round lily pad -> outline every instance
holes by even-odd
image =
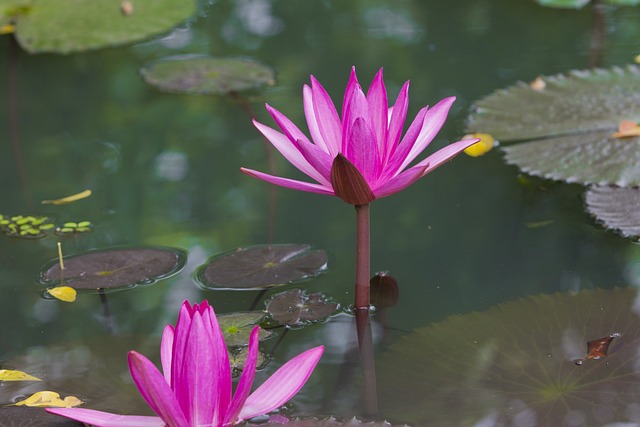
[[[294,326],[299,326],[324,320],[334,313],[340,305],[330,301],[327,297],[320,293],[315,293],[309,294],[299,289],[293,289],[273,296],[266,304],[266,309],[272,319],[281,325]]]
[[[251,312],[239,312],[224,314],[218,316],[218,321],[224,336],[226,345],[231,347],[236,346],[247,346],[252,329],[265,317],[265,313],[261,311],[253,311]],[[260,328],[259,337],[260,341],[269,338],[274,332]]]
[[[134,247],[132,248],[115,248],[90,251],[85,253],[63,257],[64,270],[61,270],[57,259],[51,261],[41,270],[39,282],[48,287],[55,286],[63,284],[78,289],[113,289],[154,283],[158,280],[166,278],[178,272],[184,266],[187,256],[185,251],[179,249],[163,247]]]
[[[467,121],[470,133],[484,132],[501,141],[530,141],[504,147],[507,162],[519,166],[523,171],[542,177],[586,184],[629,186],[640,185],[640,169],[637,164],[640,159],[640,136],[614,137],[616,131],[622,121],[640,122],[640,70],[638,66],[631,65],[624,68],[601,69],[586,71],[574,71],[568,74],[539,78],[535,84],[520,83],[490,95],[476,103],[475,110]]]
[[[15,36],[23,48],[32,53],[48,52],[65,53],[82,51],[134,42],[168,31],[194,14],[196,9],[196,2],[192,0],[131,0],[127,1],[101,0],[34,0],[22,7],[13,16],[16,26]]]
[[[327,269],[328,258],[326,252],[322,250],[312,250],[309,245],[291,244],[283,244],[279,245],[258,245],[245,248],[241,248],[212,257],[196,271],[196,279],[204,288],[211,289],[225,288],[230,289],[260,289],[273,287],[294,282],[318,275]]]
[[[606,228],[618,230],[624,237],[633,237],[640,236],[640,189],[636,187],[632,188],[606,187],[600,187],[596,186],[590,188],[586,193],[585,199],[587,211],[598,219]]]
[[[275,80],[275,73],[273,69],[252,59],[246,58],[217,58],[200,55],[184,55],[166,58],[150,64],[144,67],[141,72],[146,82],[164,91],[171,92],[197,94],[213,94],[217,95],[257,88],[264,85],[273,85]]]
[[[26,427],[83,427],[85,424],[46,412],[44,408],[34,408],[24,407],[6,406],[0,408],[0,427],[11,427],[15,426]]]
[[[606,425],[634,425],[640,422],[640,365],[637,360],[640,349],[640,318],[637,314],[638,291],[634,289],[595,290],[536,296],[507,303],[486,311],[454,316],[443,321],[417,330],[390,347],[376,363],[382,414],[387,418],[400,420],[415,425],[435,425],[444,427],[503,426],[555,427],[562,426],[599,427]],[[604,341],[610,341],[606,346],[599,345]]]

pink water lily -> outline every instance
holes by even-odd
[[[213,309],[207,301],[191,306],[186,300],[181,308],[175,328],[171,324],[164,329],[160,351],[163,374],[144,356],[134,351],[129,352],[129,366],[132,377],[141,394],[157,416],[142,416],[120,415],[82,408],[48,408],[46,411],[99,427],[215,427],[230,426],[277,409],[294,396],[306,382],[319,360],[324,350],[322,345],[303,352],[286,363],[250,395],[257,363],[259,327],[255,327],[250,335],[248,355],[241,377],[233,395],[231,372],[227,350],[222,333]]]
[[[420,110],[402,138],[402,133],[407,114],[409,81],[403,85],[393,106],[389,106],[382,70],[377,73],[365,96],[353,67],[344,96],[341,118],[328,94],[319,82],[311,75],[311,86],[305,85],[303,89],[304,111],[312,142],[307,137],[298,127],[279,111],[267,104],[266,108],[280,129],[276,130],[254,120],[254,125],[280,152],[295,167],[315,181],[312,183],[275,176],[250,169],[240,168],[244,173],[283,187],[315,193],[338,196],[348,203],[356,205],[363,205],[380,198],[399,192],[479,140],[475,139],[458,141],[439,150],[409,168],[410,163],[429,145],[444,123],[455,97],[447,97],[431,108],[425,107]]]

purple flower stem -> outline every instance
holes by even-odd
[[[355,310],[369,310],[370,306],[370,208],[369,204],[355,205],[356,213],[356,270],[355,293]]]
[[[372,332],[370,320],[370,310],[356,310],[355,315],[361,365],[363,370],[363,388],[362,392],[364,416],[368,418],[375,418],[378,414],[378,409],[377,388],[375,367],[373,343]]]

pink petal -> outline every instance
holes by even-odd
[[[224,421],[224,425],[230,425],[235,424],[237,418],[251,390],[255,375],[258,353],[259,334],[260,330],[259,326],[255,326],[252,331],[249,341],[248,353],[240,380],[238,384],[230,407]]]
[[[174,327],[171,325],[167,325],[163,332],[160,349],[161,363],[164,377],[167,383],[173,388],[171,381],[172,365],[172,356],[174,337]]]
[[[412,184],[424,175],[424,173],[428,166],[416,166],[405,171],[394,177],[375,190],[374,193],[377,198],[385,197],[400,191]]]
[[[302,172],[318,182],[323,183],[323,178],[322,174],[315,170],[298,150],[295,144],[286,135],[258,122],[254,120],[253,124],[289,162]],[[308,140],[305,136],[304,140]]]
[[[175,394],[177,400],[182,408],[186,411],[189,406],[189,390],[185,389],[181,380],[184,363],[185,350],[188,344],[187,339],[192,320],[192,316],[195,310],[186,300],[181,307],[174,331],[174,336],[172,356],[171,376],[172,382],[171,387]]]
[[[187,421],[173,392],[162,375],[151,361],[142,355],[134,351],[130,351],[128,356],[130,372],[135,383],[141,395],[158,416],[166,423],[170,426],[188,426]]]
[[[398,146],[402,133],[408,108],[408,100],[409,80],[402,87],[394,105],[391,109],[391,116],[389,120],[389,126],[386,143],[386,151],[384,155],[382,163],[384,164],[391,158]]]
[[[342,121],[343,127],[345,123],[343,118],[345,118],[347,109],[349,105],[348,105],[351,100],[354,91],[359,88],[359,84],[357,78],[355,70],[355,66],[353,66],[351,70],[350,76],[348,81],[343,100],[342,111]]]
[[[380,168],[378,150],[378,145],[375,139],[374,131],[366,121],[362,117],[358,117],[350,128],[350,132],[347,136],[343,154],[358,170],[363,176],[369,187],[376,181],[380,172]]]
[[[289,361],[281,367],[257,389],[248,397],[242,409],[238,418],[239,421],[252,418],[269,412],[281,406],[291,399],[302,387],[306,382],[317,364],[324,350],[324,346],[320,346],[308,350],[300,354]]]
[[[327,92],[315,78],[311,75],[311,91],[314,121],[317,123],[318,130],[324,141],[326,148],[326,152],[333,157],[337,154],[340,149],[341,143],[341,123],[334,104]]]
[[[348,150],[348,139],[351,135],[353,126],[358,119],[363,119],[372,130],[372,118],[366,98],[359,85],[353,92],[347,108],[343,117],[342,132],[342,144],[341,151],[350,161],[354,162],[355,159],[352,158],[347,154]],[[372,140],[368,142],[370,146],[377,145],[377,141],[375,139],[375,134],[373,131],[372,136]]]
[[[366,96],[372,121],[371,125],[375,134],[375,139],[378,144],[378,150],[381,154],[386,152],[386,147],[388,123],[388,104],[387,93],[383,78],[383,69],[381,68],[374,78],[371,84]]]
[[[415,167],[421,167],[428,166],[423,173],[422,177],[438,167],[445,162],[451,159],[463,151],[468,147],[479,141],[479,139],[475,139],[467,139],[452,143],[432,154],[422,161],[418,163]]]
[[[165,427],[167,424],[160,417],[146,416],[136,416],[112,414],[105,412],[81,408],[46,408],[47,412],[69,418],[84,423],[90,424],[97,427]],[[174,424],[170,427],[187,427],[187,424],[180,425]]]
[[[278,177],[254,170],[245,168],[241,168],[242,172],[250,176],[261,179],[272,184],[296,190],[328,195],[335,195],[331,187],[324,186],[319,184],[303,182],[286,178]]]
[[[421,153],[433,139],[443,125],[447,117],[449,111],[456,97],[449,97],[442,100],[432,108],[427,111],[424,120],[422,128],[416,141],[411,148],[410,152],[407,154],[398,170],[401,171],[409,165],[413,159]]]
[[[308,128],[313,142],[321,149],[330,154],[330,150],[319,128],[314,109],[312,90],[306,83],[303,87],[303,107]]]
[[[319,183],[326,185],[330,185],[330,171],[333,158],[328,154],[315,145],[303,140],[297,140],[296,145],[297,149],[304,157],[306,161],[310,164],[313,169],[322,175],[323,180],[319,180]]]

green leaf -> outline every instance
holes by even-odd
[[[27,11],[16,18],[16,37],[22,47],[32,53],[50,52],[63,53],[77,52],[139,41],[170,30],[194,14],[196,3],[192,0],[137,0],[133,1],[95,0],[33,0]],[[132,6],[128,13],[125,3]]]
[[[339,306],[338,304],[330,301],[327,297],[320,293],[315,293],[309,294],[299,289],[293,289],[273,296],[266,304],[266,309],[272,319],[281,325],[294,326],[300,326],[324,320],[336,312]]]
[[[604,187],[595,186],[589,189],[586,193],[585,199],[587,211],[598,219],[606,228],[618,230],[625,237],[635,237],[640,236],[640,189],[636,187],[632,188]]]
[[[248,345],[250,335],[254,327],[265,317],[265,313],[261,311],[253,311],[249,312],[239,312],[224,314],[218,316],[218,321],[224,336],[225,342],[229,347],[238,346],[244,346]],[[260,328],[259,339],[261,341],[270,337],[274,332]]]
[[[273,69],[252,59],[246,58],[217,58],[199,55],[184,55],[171,57],[149,64],[140,71],[146,82],[163,90],[169,92],[197,94],[213,94],[217,95],[257,88],[265,85],[273,85],[275,80],[275,73]]]
[[[588,427],[623,424],[629,422],[628,408],[635,406],[640,399],[640,366],[637,355],[640,342],[640,321],[635,304],[639,292],[634,289],[591,290],[530,297],[502,304],[487,311],[452,316],[442,321],[417,330],[395,343],[376,362],[379,384],[383,385],[379,391],[381,414],[388,418],[401,419],[413,425],[433,425],[443,427],[499,426],[524,425],[544,427],[573,424]],[[609,346],[607,355],[597,359],[585,359],[582,365],[576,365],[577,360],[584,359],[588,353],[587,342],[620,333]],[[491,424],[483,422],[491,414]],[[569,422],[578,419],[580,423]]]

